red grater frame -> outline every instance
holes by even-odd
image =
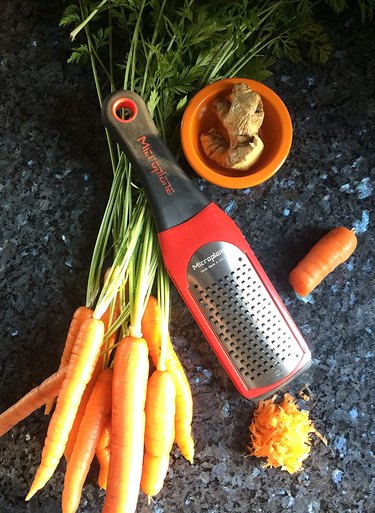
[[[192,313],[195,319],[219,360],[232,380],[239,393],[248,399],[261,398],[278,389],[296,376],[310,362],[310,352],[306,343],[267,275],[238,227],[216,204],[211,203],[188,221],[159,233],[159,239],[166,268],[179,292]],[[218,240],[234,244],[245,253],[283,317],[294,337],[304,352],[299,363],[292,372],[279,381],[263,388],[247,388],[239,373],[218,338],[212,333],[212,328],[190,291],[187,279],[187,270],[191,256],[205,243],[218,241]]]

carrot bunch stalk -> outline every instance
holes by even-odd
[[[84,484],[94,457],[99,461],[98,486],[106,491],[102,513],[135,513],[141,490],[149,500],[162,489],[169,467],[170,453],[175,440],[178,444],[182,453],[191,462],[193,458],[194,444],[191,434],[192,408],[191,391],[185,374],[171,343],[168,329],[169,317],[169,284],[164,268],[160,268],[161,256],[155,245],[151,216],[146,214],[141,202],[129,236],[121,238],[113,265],[96,296],[96,308],[80,307],[73,314],[58,371],[0,416],[0,435],[5,433],[34,410],[46,404],[49,409],[57,397],[56,404],[50,420],[39,466],[26,498],[27,501],[50,480],[63,454],[67,460],[62,497],[62,513],[75,513],[78,509]],[[151,294],[157,270],[157,299]],[[135,253],[141,264],[137,270],[132,259]],[[156,368],[150,375],[150,355]],[[88,297],[94,297],[95,278]],[[143,236],[139,238],[142,226],[146,227]]]

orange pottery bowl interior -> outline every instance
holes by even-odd
[[[250,79],[240,78],[232,78],[218,81],[207,86],[195,95],[188,105],[184,113],[181,125],[181,143],[184,154],[191,167],[203,178],[209,182],[222,187],[237,189],[252,187],[265,181],[277,172],[289,154],[292,141],[292,125],[289,113],[284,103],[276,93],[262,83]],[[261,96],[264,109],[264,120],[259,133],[264,145],[264,149],[258,160],[247,171],[241,171],[224,168],[212,160],[205,154],[200,142],[200,135],[212,128],[216,128],[223,136],[227,138],[225,130],[213,111],[213,103],[218,98],[229,99],[230,93],[235,83],[244,83]]]

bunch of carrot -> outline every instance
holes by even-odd
[[[49,481],[63,455],[67,461],[62,498],[62,513],[74,513],[78,508],[83,486],[95,454],[100,464],[98,483],[106,492],[103,512],[135,512],[140,488],[149,499],[161,491],[169,466],[169,456],[175,439],[185,457],[192,463],[194,452],[194,443],[191,435],[192,405],[190,388],[183,369],[173,348],[165,324],[165,315],[156,298],[149,295],[139,325],[131,324],[127,335],[112,339],[111,346],[105,343],[105,324],[109,310],[99,319],[95,310],[80,306],[74,314],[69,330],[59,370],[0,416],[0,434],[2,435],[37,408],[56,399],[56,403],[48,428],[40,464],[26,499],[28,500]],[[105,364],[104,354],[112,351],[113,357]],[[155,368],[150,371],[149,356]],[[117,309],[114,318],[121,314]],[[161,293],[161,306],[164,300]],[[169,289],[165,282],[164,289]]]
[[[18,422],[43,405],[47,414],[53,409],[39,465],[26,500],[28,500],[49,481],[63,455],[67,461],[62,497],[62,513],[73,513],[78,509],[83,486],[95,455],[100,465],[98,485],[106,491],[103,512],[108,513],[135,513],[140,489],[149,499],[161,491],[169,466],[170,452],[175,441],[184,457],[192,463],[194,455],[194,444],[191,430],[193,407],[190,387],[182,366],[174,350],[169,335],[169,281],[162,263],[151,217],[142,194],[134,194],[129,175],[121,165],[115,175],[110,198],[94,252],[88,285],[86,306],[79,307],[73,315],[57,372],[48,378],[0,416],[0,436],[6,433]],[[109,231],[113,238],[113,261],[102,281],[103,267],[109,243]],[[157,297],[150,295],[155,288]]]

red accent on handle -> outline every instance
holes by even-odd
[[[268,394],[288,381],[302,369],[310,361],[310,352],[302,336],[265,272],[236,224],[214,203],[210,203],[206,208],[187,221],[175,227],[159,233],[159,239],[166,268],[177,288],[218,358],[238,390],[244,397],[251,399]],[[191,256],[204,244],[218,241],[232,243],[245,253],[286,322],[292,334],[302,349],[304,354],[300,362],[290,374],[281,380],[269,386],[255,389],[247,387],[198,305],[190,292],[187,278],[188,266]]]
[[[135,102],[129,98],[123,97],[125,98],[120,98],[114,101],[112,105],[112,114],[114,118],[118,121],[122,123],[129,123],[133,121],[137,115],[137,106]],[[121,108],[126,109],[130,111],[130,116],[126,119],[121,118],[118,114],[118,112]]]

